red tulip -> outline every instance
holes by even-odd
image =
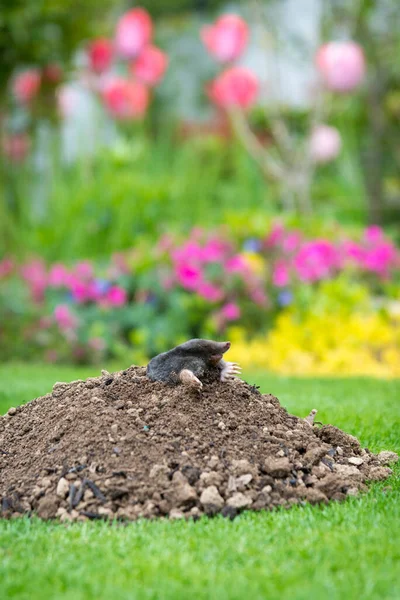
[[[168,64],[168,58],[165,53],[155,46],[149,45],[144,48],[136,60],[131,66],[131,72],[134,76],[151,86],[157,85],[163,77]]]
[[[27,104],[33,100],[38,93],[40,88],[41,78],[40,72],[36,69],[29,69],[18,74],[14,79],[12,86],[13,93],[18,101],[23,104]]]
[[[333,127],[325,125],[320,125],[314,129],[311,135],[310,144],[310,150],[313,160],[317,163],[326,163],[336,158],[340,151],[341,147],[341,137],[339,131]]]
[[[223,108],[238,107],[245,109],[250,108],[254,103],[257,97],[259,90],[259,84],[255,75],[248,69],[241,67],[232,67],[221,73],[212,83],[209,89],[209,96],[215,104]]]
[[[362,48],[354,42],[350,41],[346,42],[331,42],[324,45],[319,49],[316,58],[316,65],[327,88],[333,91],[342,92],[347,92],[352,90],[360,84],[365,74],[365,58]]]
[[[98,38],[90,43],[88,49],[88,53],[89,63],[90,67],[95,73],[100,74],[106,71],[110,68],[112,62],[113,56],[113,49],[112,42],[105,38]]]
[[[201,31],[201,38],[208,51],[213,57],[222,62],[227,62],[237,59],[243,52],[247,44],[248,38],[248,27],[245,21],[240,16],[228,14],[221,16],[212,26],[204,26]]]
[[[11,162],[18,163],[23,161],[26,157],[29,152],[30,148],[30,140],[29,136],[25,133],[17,133],[13,134],[5,135],[2,141],[2,149],[4,154]]]
[[[149,102],[149,91],[142,82],[126,80],[120,77],[115,77],[106,82],[102,91],[102,97],[106,108],[111,115],[117,119],[123,120],[138,119],[145,115]]]
[[[141,8],[136,8],[129,11],[122,16],[117,24],[116,37],[116,48],[118,53],[125,58],[135,58],[150,41],[152,34],[153,27],[151,18],[147,11]]]

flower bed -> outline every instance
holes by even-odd
[[[311,335],[313,343],[322,345],[328,330],[337,329],[336,346],[342,347],[341,362],[344,370],[356,361],[346,359],[343,334],[365,318],[388,340],[389,355],[375,345],[376,333],[368,337],[362,327],[354,334],[350,352],[357,347],[369,348],[378,363],[393,364],[397,338],[385,333],[392,326],[389,305],[400,298],[399,272],[400,252],[378,227],[370,227],[357,239],[350,239],[344,231],[337,231],[334,240],[326,238],[306,239],[300,231],[275,224],[265,235],[238,242],[222,232],[208,233],[195,228],[184,241],[166,234],[153,248],[140,242],[132,251],[113,255],[108,264],[85,261],[69,265],[58,263],[47,265],[40,259],[33,259],[21,265],[8,256],[0,264],[0,306],[5,317],[0,327],[2,358],[19,357],[63,361],[93,362],[111,358],[142,362],[148,357],[191,337],[224,337],[240,328],[240,339],[245,340],[241,360],[247,366],[259,364],[278,371],[331,372],[338,369],[329,358],[324,368],[325,358],[307,344],[307,335]],[[309,357],[303,360],[289,353],[292,346]],[[383,307],[376,315],[375,298],[379,298]],[[265,336],[249,345],[247,339],[254,339],[264,331]],[[296,345],[293,340],[302,335],[305,339]]]

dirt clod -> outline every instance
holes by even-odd
[[[149,381],[144,368],[132,367],[127,370],[71,383],[55,383],[52,392],[12,410],[0,422],[0,505],[3,518],[35,513],[42,519],[58,518],[62,521],[168,517],[172,519],[193,518],[220,513],[231,520],[244,509],[261,510],[307,502],[314,503],[340,500],[366,490],[365,481],[386,479],[392,472],[386,465],[397,460],[395,452],[382,452],[376,456],[362,449],[356,438],[331,425],[318,426],[288,413],[273,395],[261,395],[257,388],[239,380],[220,383],[218,370],[206,377],[201,395],[181,386]]]

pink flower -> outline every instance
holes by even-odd
[[[211,283],[207,282],[201,282],[197,289],[197,293],[202,297],[210,302],[218,302],[222,299],[224,295],[223,291],[216,286]]]
[[[22,104],[28,104],[35,98],[39,91],[41,80],[40,72],[36,69],[31,69],[18,73],[14,79],[12,87],[13,93],[17,100]]]
[[[88,50],[88,55],[90,68],[97,74],[101,74],[107,71],[110,67],[112,63],[113,57],[113,49],[112,42],[105,38],[98,38],[90,43]]]
[[[316,60],[317,67],[327,88],[333,91],[342,92],[347,92],[351,91],[360,84],[365,74],[365,60],[362,48],[354,42],[350,41],[344,42],[330,42],[322,46],[317,53]]]
[[[72,314],[68,305],[65,304],[61,304],[55,307],[54,316],[57,323],[60,329],[60,330],[64,331],[72,329],[76,329],[78,324],[78,320],[76,316]]]
[[[82,261],[82,262],[77,263],[74,269],[75,274],[79,277],[86,279],[90,279],[93,275],[94,271],[93,266],[90,262],[86,261]]]
[[[43,77],[44,81],[54,85],[60,82],[63,76],[63,70],[61,66],[57,63],[49,63],[44,67],[43,72]]]
[[[55,263],[51,268],[48,277],[48,282],[50,286],[58,287],[67,286],[69,279],[69,272],[63,264],[59,263]]]
[[[40,260],[36,260],[34,259],[22,266],[21,270],[21,274],[24,280],[29,284],[32,297],[34,301],[39,302],[43,299],[44,294],[47,284],[47,272],[44,263]]]
[[[324,125],[320,125],[314,129],[311,135],[310,142],[310,150],[311,156],[314,162],[323,164],[329,162],[337,157],[340,151],[342,145],[340,133],[335,127]]]
[[[201,262],[203,257],[203,247],[198,243],[190,240],[173,251],[172,256],[173,260],[177,262],[179,261],[184,262],[190,261],[195,262]]]
[[[277,261],[274,267],[273,272],[272,281],[273,279],[273,284],[277,287],[285,287],[290,283],[289,271],[287,265],[282,261]]]
[[[285,232],[284,226],[280,223],[273,224],[270,232],[265,240],[265,245],[268,247],[273,247],[278,245],[283,240]]]
[[[267,304],[267,298],[266,294],[263,289],[259,288],[255,288],[250,291],[250,297],[252,301],[256,304],[260,306],[264,306],[264,308]]]
[[[149,45],[142,50],[136,61],[132,64],[130,69],[132,74],[149,86],[155,86],[161,81],[168,66],[168,57],[164,52],[155,46]]]
[[[136,57],[150,41],[152,35],[153,27],[151,18],[147,11],[141,8],[135,8],[125,13],[120,19],[117,25],[115,42],[117,51],[121,56],[128,59]]]
[[[112,77],[105,85],[102,91],[102,95],[105,106],[111,116],[121,120],[139,119],[145,115],[149,102],[149,93],[146,87],[140,81],[132,81],[117,77]]]
[[[2,150],[4,154],[11,162],[15,163],[19,163],[25,160],[30,151],[31,143],[30,139],[27,133],[23,132],[24,133],[18,133],[6,135],[2,138]]]
[[[89,285],[85,282],[82,281],[73,275],[71,278],[70,276],[69,287],[73,298],[77,303],[82,303],[86,302],[91,299],[92,294]]]
[[[123,306],[127,301],[127,291],[122,288],[118,286],[112,286],[107,292],[105,296],[106,302],[115,307]]]
[[[242,67],[232,67],[221,73],[211,84],[209,88],[209,95],[212,101],[218,106],[225,109],[236,107],[236,108],[249,109],[255,103],[259,90],[259,84],[255,75],[249,69]]]
[[[373,244],[379,243],[383,241],[384,235],[382,228],[377,225],[371,225],[365,229],[364,236],[364,238],[368,243]]]
[[[239,254],[237,254],[228,259],[225,264],[225,270],[229,273],[241,273],[249,271],[249,267],[247,262],[244,257]]]
[[[366,255],[366,250],[361,246],[355,242],[349,240],[345,240],[340,247],[340,251],[344,258],[346,262],[353,262],[362,267],[365,263]]]
[[[212,26],[204,26],[201,31],[201,38],[209,53],[220,62],[227,62],[237,59],[243,52],[247,44],[248,38],[248,27],[245,21],[239,16],[232,14],[222,15]]]
[[[202,260],[206,263],[216,262],[220,262],[223,258],[227,249],[227,245],[224,241],[214,238],[210,239],[202,249]]]
[[[340,263],[339,259],[339,255],[335,247],[328,240],[314,240],[303,245],[294,259],[294,266],[298,276],[301,281],[312,282],[331,276],[333,273],[334,269],[338,267]]]
[[[237,304],[233,302],[229,302],[223,306],[221,310],[221,314],[224,319],[229,321],[233,321],[239,319],[241,314],[240,308]]]
[[[389,273],[390,268],[395,266],[397,255],[396,249],[390,242],[383,242],[369,250],[367,250],[365,258],[365,268],[369,271],[374,272],[383,277],[386,277]]]
[[[200,267],[187,263],[176,264],[175,270],[175,274],[178,281],[185,289],[192,290],[196,290],[203,278],[202,275],[202,271]]]
[[[285,234],[281,243],[282,249],[286,252],[290,253],[296,251],[299,246],[301,242],[301,234],[297,231],[290,231]]]

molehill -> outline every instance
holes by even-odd
[[[305,503],[325,503],[331,500],[342,500],[367,489],[365,481],[386,479],[392,472],[387,464],[398,459],[394,452],[383,452],[375,456],[367,449],[362,449],[357,439],[330,425],[311,425],[305,420],[289,414],[273,395],[263,395],[254,387],[240,380],[220,383],[218,369],[212,370],[203,381],[203,392],[148,380],[144,368],[132,367],[126,370],[81,381],[55,384],[51,393],[9,411],[0,421],[0,495],[3,518],[33,513],[44,519],[57,518],[61,520],[112,519],[133,520],[143,517],[195,518],[219,513],[232,518],[244,509],[259,510]]]

